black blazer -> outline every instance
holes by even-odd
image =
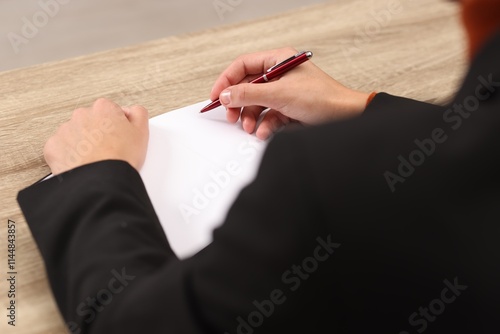
[[[390,333],[500,333],[500,158],[500,36],[496,36],[474,61],[462,87],[451,104],[444,108],[379,93],[361,118],[276,135],[268,147],[255,181],[243,190],[231,208],[223,225],[214,232],[212,243],[193,257],[182,261],[176,258],[160,225],[138,173],[124,161],[106,161],[84,166],[21,191],[18,200],[44,259],[50,283],[62,315],[73,333]]]

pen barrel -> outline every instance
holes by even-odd
[[[260,77],[259,77],[249,83],[255,84],[256,83],[264,83],[268,81],[270,80],[269,76],[267,81],[266,81],[264,77],[262,76]]]
[[[309,58],[305,53],[300,56],[294,59],[287,63],[283,64],[283,66],[278,67],[265,74],[265,76],[262,76],[251,82],[254,83],[263,83],[269,81],[282,75],[301,64],[310,59]],[[266,79],[267,76],[267,81]]]

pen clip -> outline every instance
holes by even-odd
[[[307,52],[305,51],[301,52],[300,52],[281,62],[273,66],[267,70],[267,74],[268,73],[277,68],[282,66],[287,63],[300,56],[305,53]]]

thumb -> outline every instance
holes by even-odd
[[[280,90],[275,81],[270,83],[260,84],[254,84],[246,83],[230,87],[221,92],[219,98],[222,105],[228,108],[238,108],[252,106],[260,106],[280,110],[279,106],[285,104],[280,102]]]
[[[131,124],[137,127],[142,127],[147,126],[149,119],[148,111],[143,107],[141,106],[132,106],[130,107],[122,107],[123,112],[124,110],[125,115]]]

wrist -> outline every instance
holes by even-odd
[[[331,117],[333,120],[344,119],[360,116],[366,109],[367,103],[370,98],[371,94],[349,89],[346,89],[345,91],[333,97],[330,108],[331,112]]]

